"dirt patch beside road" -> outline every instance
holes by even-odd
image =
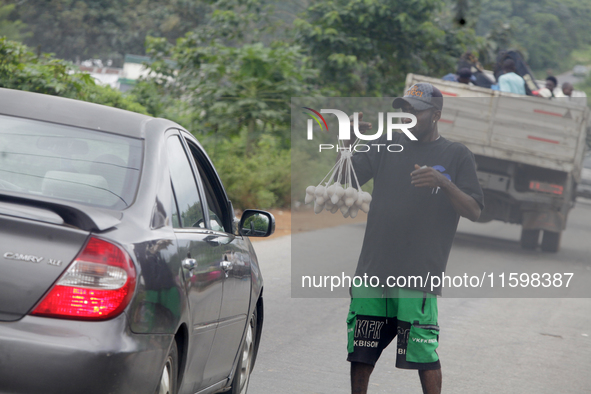
[[[249,238],[253,242],[257,242],[288,235],[295,233],[310,231],[325,228],[339,226],[345,224],[366,222],[368,216],[364,212],[360,211],[355,219],[348,218],[344,219],[340,212],[334,214],[324,211],[319,214],[315,214],[312,209],[306,207],[305,209],[301,209],[292,213],[290,210],[273,209],[269,210],[275,217],[276,225],[275,231],[272,236],[265,238]]]

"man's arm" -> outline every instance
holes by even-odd
[[[480,217],[481,209],[479,205],[475,199],[462,191],[452,182],[441,173],[431,167],[421,167],[415,164],[415,169],[411,174],[411,184],[417,187],[429,187],[433,188],[440,187],[446,194],[449,198],[452,205],[457,213],[462,216],[467,218],[472,221],[476,221]]]

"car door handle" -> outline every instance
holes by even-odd
[[[222,261],[221,264],[222,269],[227,272],[233,269],[233,263],[229,261]]]
[[[189,270],[193,270],[197,264],[195,259],[189,258],[187,258],[183,260],[182,263],[183,268],[185,268]]]
[[[218,246],[220,245],[219,241],[219,237],[216,235],[208,235],[205,239],[205,241],[209,244],[213,246]]]

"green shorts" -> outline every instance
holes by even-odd
[[[421,291],[398,288],[387,289],[377,288],[357,288],[353,287],[350,308],[347,320],[348,346],[348,361],[375,365],[382,352],[394,338],[398,336],[396,368],[427,370],[440,368],[439,356],[436,352],[439,336],[437,300],[435,295]]]

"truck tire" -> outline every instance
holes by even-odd
[[[545,230],[543,236],[541,247],[542,251],[547,252],[555,253],[560,249],[561,232],[553,232]]]
[[[523,249],[531,250],[535,250],[537,248],[539,240],[540,230],[536,229],[535,230],[527,229],[522,229],[521,234],[521,238],[520,242]]]

